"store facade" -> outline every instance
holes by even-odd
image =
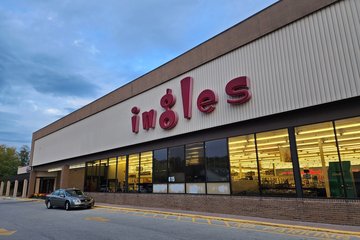
[[[335,1],[331,0],[298,2],[293,0],[285,0],[279,2],[147,74],[38,131],[33,134],[32,153],[29,194],[37,193],[42,185],[48,191],[61,187],[78,187],[94,195],[99,201],[144,206],[206,211],[334,223],[340,223],[344,218],[330,217],[340,213],[346,216],[347,224],[360,225],[360,78],[360,27],[359,2],[354,0]],[[319,212],[319,206],[329,210]]]

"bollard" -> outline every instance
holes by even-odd
[[[1,181],[0,186],[0,196],[3,196],[4,187],[4,183],[5,182]]]
[[[13,193],[13,197],[16,198],[17,197],[18,185],[18,180],[15,180],[14,188]]]
[[[9,197],[10,193],[10,188],[11,182],[9,181],[7,181],[6,193],[5,196],[8,197]]]
[[[26,179],[24,179],[23,185],[22,198],[26,198],[27,196],[27,192],[28,180]]]

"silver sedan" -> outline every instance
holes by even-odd
[[[90,196],[84,194],[81,190],[72,188],[73,189],[59,189],[50,194],[47,195],[45,200],[45,204],[48,209],[55,207],[61,207],[66,209],[64,210],[69,210],[73,208],[91,208],[93,207],[95,203],[94,199]]]

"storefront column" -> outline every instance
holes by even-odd
[[[33,170],[31,171],[30,172],[29,181],[28,185],[29,184],[28,190],[27,197],[31,197],[34,193],[35,187],[36,176],[36,172]]]
[[[10,181],[7,181],[6,193],[5,196],[8,197],[9,197],[10,193],[10,189],[11,183]]]
[[[0,186],[0,196],[3,196],[4,187],[4,183],[5,182],[1,181]]]
[[[38,194],[39,193],[40,185],[40,178],[36,178],[35,185],[35,194]]]
[[[15,180],[13,193],[13,197],[16,198],[17,197],[18,185],[18,180]]]
[[[290,146],[291,156],[293,166],[294,182],[295,180],[296,193],[297,197],[301,198],[303,197],[302,184],[300,169],[298,158],[296,143],[295,131],[294,127],[289,127],[288,130]]]
[[[69,186],[69,165],[64,165],[62,168],[60,180],[60,188],[68,188]]]
[[[22,198],[26,198],[27,197],[27,193],[28,181],[26,178],[23,182],[23,183]]]
[[[54,181],[53,191],[55,191],[57,188],[56,187],[58,179],[58,177],[56,177]]]

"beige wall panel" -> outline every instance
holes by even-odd
[[[35,141],[33,166],[74,157],[168,137],[199,130],[306,107],[352,97],[360,95],[360,20],[359,16],[360,1],[354,0],[345,0],[330,6],[217,59],[137,96],[60,130],[45,137]],[[226,83],[233,78],[245,75],[251,79],[251,91],[254,97],[245,105],[233,106],[226,103],[227,96],[224,90]],[[173,108],[179,115],[179,121],[176,127],[169,131],[162,130],[158,123],[159,116],[163,111],[159,103],[160,99],[165,93],[167,88],[171,88],[177,98],[177,102]],[[131,130],[131,109],[134,105],[140,107],[141,112],[152,109],[156,109],[158,113],[156,129],[145,132],[141,127],[139,134],[133,134]],[[180,80],[187,76],[194,77],[193,104],[193,116],[191,120],[183,119],[180,85]],[[199,93],[206,88],[212,89],[219,94],[219,102],[214,112],[210,114],[204,114],[198,111],[196,105],[196,100]]]

